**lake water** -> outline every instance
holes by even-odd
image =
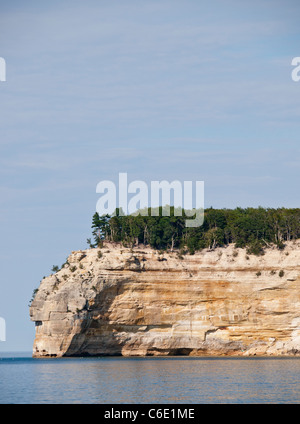
[[[195,358],[183,357],[161,358],[124,358],[120,357],[88,358],[33,359],[24,354],[10,355],[2,353],[0,357],[0,403],[135,403],[149,403],[153,404],[184,403],[300,403],[300,358]]]

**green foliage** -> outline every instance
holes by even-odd
[[[277,247],[279,250],[283,250],[285,247],[285,245],[282,241],[282,240],[276,242]]]
[[[102,247],[102,240],[107,238],[108,233],[110,227],[110,231],[113,232],[113,220],[114,218],[108,215],[98,216],[100,215],[96,212],[93,216],[92,222],[93,234],[95,241],[94,247],[99,246],[97,247]],[[109,226],[109,220],[112,220],[112,222]]]
[[[32,303],[35,298],[35,297],[38,292],[38,288],[37,288],[33,290],[32,296],[29,302],[29,305],[27,306],[31,306]]]
[[[247,251],[248,254],[253,254],[258,256],[260,255],[264,255],[264,252],[263,245],[260,240],[252,240],[248,246]]]
[[[194,228],[185,228],[185,222],[188,218],[183,210],[183,216],[174,216],[174,207],[170,207],[170,216],[163,216],[163,208],[159,207],[159,216],[151,216],[150,207],[146,216],[139,215],[119,216],[118,208],[113,216],[94,214],[92,224],[94,243],[88,238],[88,244],[92,247],[102,246],[104,240],[121,243],[125,247],[131,248],[139,244],[148,245],[155,249],[163,251],[176,249],[177,251],[183,249],[191,254],[204,248],[212,249],[234,243],[236,248],[247,248],[247,254],[263,255],[266,247],[272,244],[276,245],[279,249],[283,249],[286,241],[300,238],[300,209],[287,209],[283,208],[275,209],[254,208],[218,209],[209,208],[204,211],[204,222],[202,226]]]
[[[69,257],[67,257],[65,262],[62,264],[61,269],[65,267],[65,265],[69,265],[68,258]]]
[[[93,244],[92,243],[91,238],[88,238],[87,241],[88,246],[91,248],[95,248],[97,246]]]
[[[54,273],[58,272],[59,270],[59,266],[55,265],[54,264],[51,271]]]

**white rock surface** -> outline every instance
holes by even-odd
[[[300,355],[300,243],[289,242],[285,250],[268,249],[265,255],[259,257],[247,255],[245,250],[232,247],[219,248],[212,252],[206,250],[180,259],[176,252],[161,254],[149,248],[141,247],[130,249],[107,243],[103,248],[74,252],[68,258],[69,264],[55,274],[44,279],[30,308],[31,319],[36,322],[36,335],[33,351],[34,357],[85,355],[289,355]],[[283,277],[278,276],[280,269],[284,271]]]

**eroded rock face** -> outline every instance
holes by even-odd
[[[73,252],[68,259],[69,264],[55,274],[44,279],[30,308],[31,319],[37,324],[33,352],[34,357],[55,356],[123,355],[300,355],[300,243],[290,242],[285,250],[269,249],[263,257],[247,256],[244,249],[236,249],[232,246],[217,249],[212,252],[204,251],[180,259],[175,252],[162,254],[149,248],[139,247],[132,249],[106,244],[104,248]]]

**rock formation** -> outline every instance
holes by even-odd
[[[43,279],[30,309],[31,320],[35,321],[36,331],[33,352],[34,357],[104,355],[194,355],[300,355],[300,242],[289,242],[283,251],[270,247],[263,256],[248,255],[244,249],[235,249],[232,245],[212,251],[204,250],[195,254],[182,256],[175,252],[164,253],[145,247],[126,248],[106,243],[103,248],[72,252],[63,268],[55,274]]]

